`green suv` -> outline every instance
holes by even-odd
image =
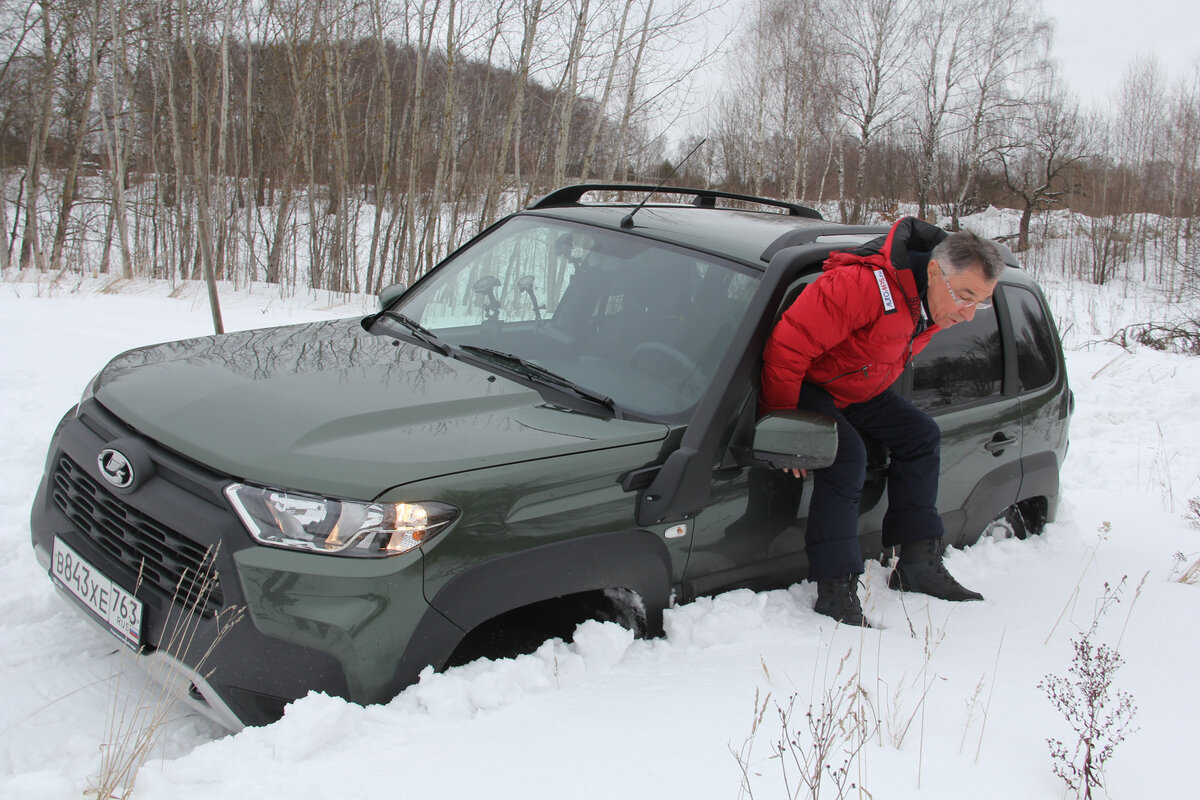
[[[31,521],[34,549],[56,584],[87,616],[127,644],[203,711],[231,728],[274,721],[287,703],[314,689],[362,703],[386,702],[430,667],[457,663],[528,610],[606,613],[650,636],[661,634],[665,607],[731,588],[783,587],[806,577],[804,533],[811,482],[792,478],[779,467],[820,467],[832,461],[837,436],[829,419],[796,411],[756,419],[756,387],[765,337],[782,311],[818,274],[827,255],[884,234],[885,227],[834,225],[802,206],[708,190],[658,189],[679,201],[649,204],[652,186],[576,186],[561,189],[489,228],[411,286],[384,289],[379,313],[358,318],[235,333],[149,346],[119,355],[100,372],[54,433]],[[1041,291],[1022,270],[1008,269],[1000,281],[993,309],[939,334],[899,380],[896,388],[935,416],[944,433],[940,506],[948,541],[962,547],[987,532],[1021,536],[1055,516],[1072,403],[1059,340]],[[863,552],[879,555],[887,451],[874,448],[861,504]],[[616,192],[643,198],[643,204],[602,200]]]

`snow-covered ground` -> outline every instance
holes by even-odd
[[[744,753],[752,794],[759,798],[785,797],[784,763],[769,756],[782,731],[775,705],[796,696],[793,731],[855,675],[864,692],[855,702],[874,734],[850,764],[851,778],[874,798],[1061,798],[1063,784],[1052,774],[1047,737],[1071,740],[1065,721],[1037,686],[1049,674],[1068,676],[1074,637],[1091,625],[1106,585],[1121,598],[1101,616],[1096,640],[1117,647],[1125,660],[1113,685],[1134,697],[1137,729],[1116,749],[1106,773],[1110,794],[1120,798],[1197,796],[1194,757],[1200,698],[1190,685],[1200,656],[1200,587],[1175,580],[1200,554],[1200,533],[1185,517],[1188,498],[1200,496],[1200,359],[1088,341],[1166,310],[1151,291],[1126,285],[1083,286],[1045,279],[1067,338],[1070,377],[1077,401],[1059,519],[1036,539],[984,543],[949,556],[951,571],[988,600],[958,605],[890,592],[882,567],[868,571],[867,612],[882,628],[850,631],[812,613],[813,589],[807,584],[768,593],[735,592],[668,610],[665,639],[638,642],[614,624],[587,623],[570,644],[549,641],[535,654],[508,661],[474,663],[423,679],[386,706],[363,708],[313,695],[292,705],[280,723],[231,735],[178,707],[136,781],[135,798],[285,797],[296,798],[411,796],[513,798],[739,797],[744,776],[733,751]],[[104,361],[127,347],[210,332],[203,293],[147,283],[104,294],[95,282],[58,286],[10,280],[0,283],[0,454],[0,798],[78,798],[100,771],[110,708],[141,685],[119,645],[88,625],[55,593],[29,547],[28,514],[53,426]],[[224,295],[227,329],[247,328],[363,313],[371,301],[323,296],[281,299],[268,287]],[[756,703],[769,707],[752,740]],[[786,774],[793,790],[800,776],[793,765]]]

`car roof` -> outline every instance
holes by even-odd
[[[593,192],[627,190],[635,195],[650,196],[650,186],[581,185],[561,189],[538,201],[521,213],[554,217],[645,236],[739,261],[761,269],[783,247],[817,243],[823,243],[853,248],[888,232],[888,225],[850,225],[824,220],[813,210],[776,200],[713,191],[663,187],[657,191],[663,194],[692,195],[696,199],[690,204],[656,202],[638,206],[636,202],[578,202],[583,195]],[[760,210],[714,206],[718,197],[742,204],[756,203],[773,210]],[[1004,262],[1015,267],[1019,265],[1009,249],[999,243]]]
[[[633,205],[596,205],[547,208],[522,213],[545,215],[633,233],[716,254],[761,267],[770,259],[762,257],[780,237],[798,230],[811,232],[815,235],[835,227],[826,222],[793,217],[781,213],[693,207],[689,206],[648,204],[636,212],[632,227],[622,229],[621,222],[629,213]]]

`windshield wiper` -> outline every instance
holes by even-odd
[[[490,348],[470,345],[461,345],[459,349],[485,358],[490,361],[498,361],[513,371],[530,378],[568,390],[577,396],[607,409],[616,416],[620,416],[615,402],[612,398],[585,387],[541,365],[512,354]]]
[[[385,310],[376,315],[375,321],[382,317],[386,317],[397,322],[406,328],[412,337],[432,349],[444,355],[450,355],[452,347],[441,340],[431,331],[413,319],[401,313],[389,310]]]

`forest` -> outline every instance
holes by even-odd
[[[167,279],[272,283],[287,293],[306,287],[365,293],[414,278],[498,218],[561,184],[591,181],[698,185],[801,201],[845,222],[892,219],[905,209],[950,228],[989,205],[1021,211],[1010,246],[1026,252],[1040,212],[1056,208],[1077,211],[1078,257],[1066,269],[1097,284],[1124,273],[1132,259],[1158,265],[1160,283],[1196,272],[1192,229],[1200,210],[1200,76],[1173,83],[1153,57],[1132,62],[1105,109],[1084,109],[1063,82],[1051,54],[1054,26],[1034,0],[748,0],[736,5],[716,0],[269,0],[0,0],[0,269]]]

